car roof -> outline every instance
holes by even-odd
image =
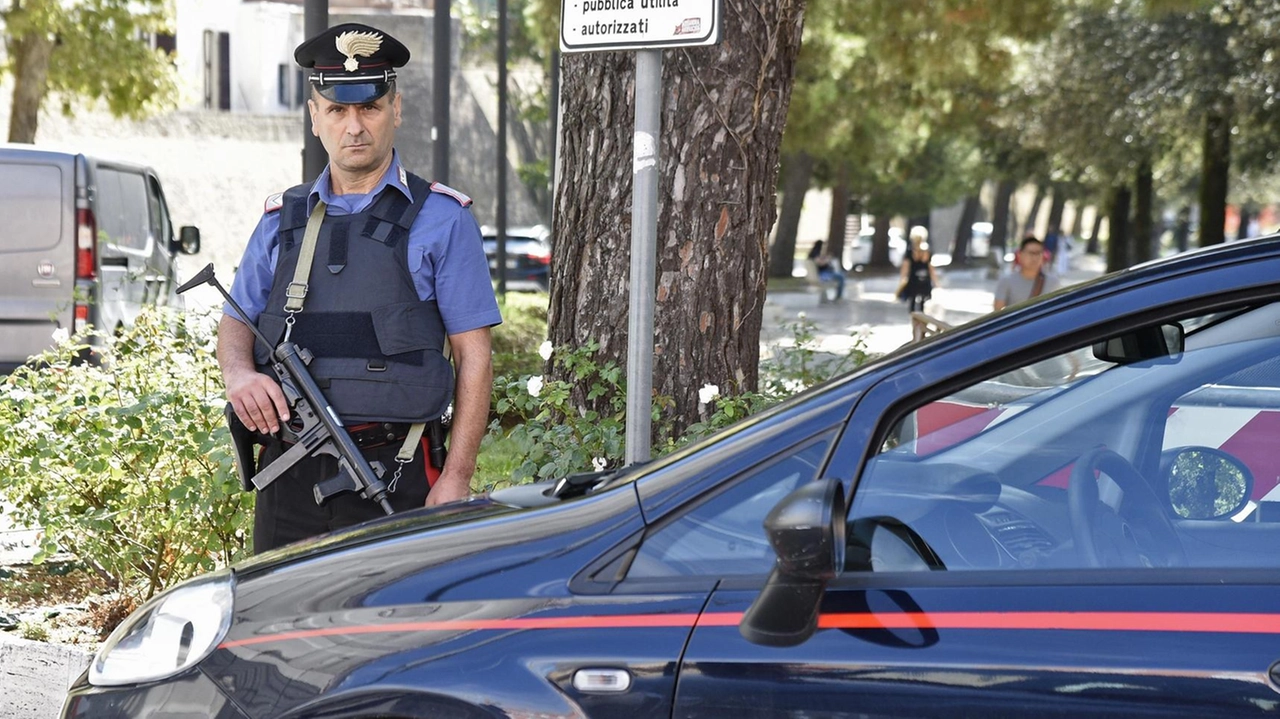
[[[81,157],[91,164],[105,164],[154,174],[154,170],[149,166],[116,157],[81,152],[73,148],[53,144],[40,146],[12,143],[0,143],[0,162],[9,161],[24,161],[65,162]]]
[[[551,233],[549,228],[544,225],[539,224],[535,225],[511,226],[506,228],[506,234],[508,238],[525,238],[539,240],[544,240],[548,239]],[[497,235],[497,228],[491,225],[486,225],[481,226],[481,234],[486,239],[494,239]]]

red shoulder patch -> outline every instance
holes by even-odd
[[[264,204],[264,214],[278,210],[282,207],[283,199],[283,193],[276,193],[267,198]]]
[[[472,203],[472,199],[466,195],[450,187],[438,182],[433,182],[430,187],[433,192],[437,192],[453,198],[463,207],[467,207]]]

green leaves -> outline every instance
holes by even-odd
[[[185,320],[169,311],[152,308],[139,317],[134,327],[117,336],[98,336],[104,361],[100,367],[76,363],[77,347],[86,337],[72,337],[0,382],[0,498],[14,506],[15,521],[45,530],[38,561],[65,551],[104,571],[125,593],[142,600],[173,583],[228,562],[246,553],[252,496],[239,491],[226,441],[220,374],[209,348],[212,323],[195,315]]]

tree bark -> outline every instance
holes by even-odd
[[[955,234],[955,239],[951,253],[951,266],[961,267],[969,265],[968,259],[969,249],[972,238],[972,228],[980,208],[980,200],[977,195],[966,197]]]
[[[992,250],[998,252],[995,256],[998,263],[1008,249],[1008,230],[1010,215],[1010,203],[1015,187],[1014,182],[1007,180],[1001,180],[998,186],[993,211],[993,230],[990,242]]]
[[[1100,208],[1096,208],[1095,214],[1091,231],[1086,248],[1086,253],[1096,255],[1100,253],[1100,239],[1099,235],[1105,215]]]
[[[1062,218],[1065,211],[1066,195],[1061,188],[1053,189],[1053,197],[1047,223],[1046,235],[1050,233],[1062,234]]]
[[[47,92],[49,63],[55,44],[54,37],[32,29],[19,37],[12,38],[9,45],[13,66],[14,84],[8,138],[9,142],[31,144],[35,142],[40,107]]]
[[[1129,222],[1129,216],[1132,194],[1128,185],[1115,188],[1112,196],[1110,212],[1110,231],[1107,249],[1107,271],[1111,272],[1126,268],[1131,265]]]
[[[790,278],[793,273],[796,251],[798,226],[806,194],[811,184],[815,160],[807,152],[802,151],[784,156],[782,163],[782,199],[774,241],[770,249],[769,264],[769,277]]]
[[[846,271],[850,268],[843,267],[844,250],[846,241],[847,223],[851,190],[850,184],[851,168],[847,161],[841,161],[838,166],[836,180],[832,188],[832,207],[829,220],[826,248],[828,255],[836,259]]]
[[[1015,240],[1020,244],[1022,239],[1029,235],[1034,235],[1036,231],[1036,222],[1045,194],[1045,188],[1041,185],[1037,185],[1035,194],[1032,205],[1024,221],[1021,225],[1018,234]]]
[[[1131,265],[1150,260],[1155,256],[1153,245],[1154,238],[1153,221],[1154,194],[1152,165],[1149,158],[1145,158],[1139,163],[1135,177],[1135,189],[1133,223],[1133,238],[1130,246],[1132,250],[1128,257]]]
[[[1200,192],[1201,218],[1200,225],[1200,247],[1219,244],[1225,241],[1225,216],[1228,191],[1228,175],[1230,164],[1230,142],[1231,122],[1224,112],[1211,111],[1206,118],[1202,150],[1202,174]]]
[[[769,230],[773,227],[780,140],[788,109],[794,67],[803,28],[803,1],[789,0],[760,4],[726,0],[724,39],[718,46],[667,51],[663,58],[662,130],[658,139],[659,201],[654,363],[654,391],[671,398],[675,407],[664,415],[677,435],[698,419],[698,389],[714,383],[726,394],[757,388],[760,332],[765,296]],[[548,322],[552,345],[574,347],[598,341],[597,360],[626,365],[634,127],[634,54],[599,52],[574,55],[565,59],[560,189],[554,226],[558,250],[553,260]],[[588,403],[583,387],[574,401],[603,409],[605,397]]]
[[[892,266],[889,244],[890,236],[889,231],[891,219],[888,214],[876,214],[874,220],[874,231],[872,237],[872,247],[868,260],[868,264],[873,267],[887,268]]]

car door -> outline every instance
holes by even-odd
[[[1126,325],[1093,307],[1092,330],[1066,323],[1010,353],[997,339],[905,366],[865,394],[825,474],[851,480],[844,571],[825,587],[816,632],[793,646],[764,646],[744,640],[738,625],[761,593],[758,577],[721,582],[695,628],[681,666],[674,714],[681,717],[1116,716],[1218,716],[1275,712],[1280,703],[1272,668],[1280,657],[1280,614],[1276,614],[1280,561],[1266,512],[1238,510],[1236,503],[1270,489],[1240,488],[1252,470],[1280,460],[1280,442],[1265,442],[1267,422],[1239,424],[1227,442],[1217,422],[1203,418],[1190,429],[1172,420],[1209,387],[1238,389],[1233,402],[1246,408],[1268,402],[1270,385],[1280,381],[1280,305],[1255,295],[1232,306],[1195,307],[1182,300],[1162,311],[1145,304],[1142,323]],[[1188,510],[1187,485],[1210,496],[1206,511]],[[1204,447],[1224,451],[1224,463],[1203,470]],[[1186,344],[1149,350],[1180,331]],[[1251,447],[1247,463],[1231,452],[1232,442]],[[1199,452],[1178,464],[1172,457],[1189,446]],[[969,364],[959,360],[967,351],[988,355]],[[766,610],[784,613],[804,610],[783,604]]]
[[[97,324],[106,332],[131,324],[143,305],[151,300],[153,292],[151,257],[156,240],[153,234],[151,211],[148,200],[147,178],[141,171],[125,167],[99,164],[94,175],[96,189],[95,212],[98,230],[99,276],[102,297]]]

